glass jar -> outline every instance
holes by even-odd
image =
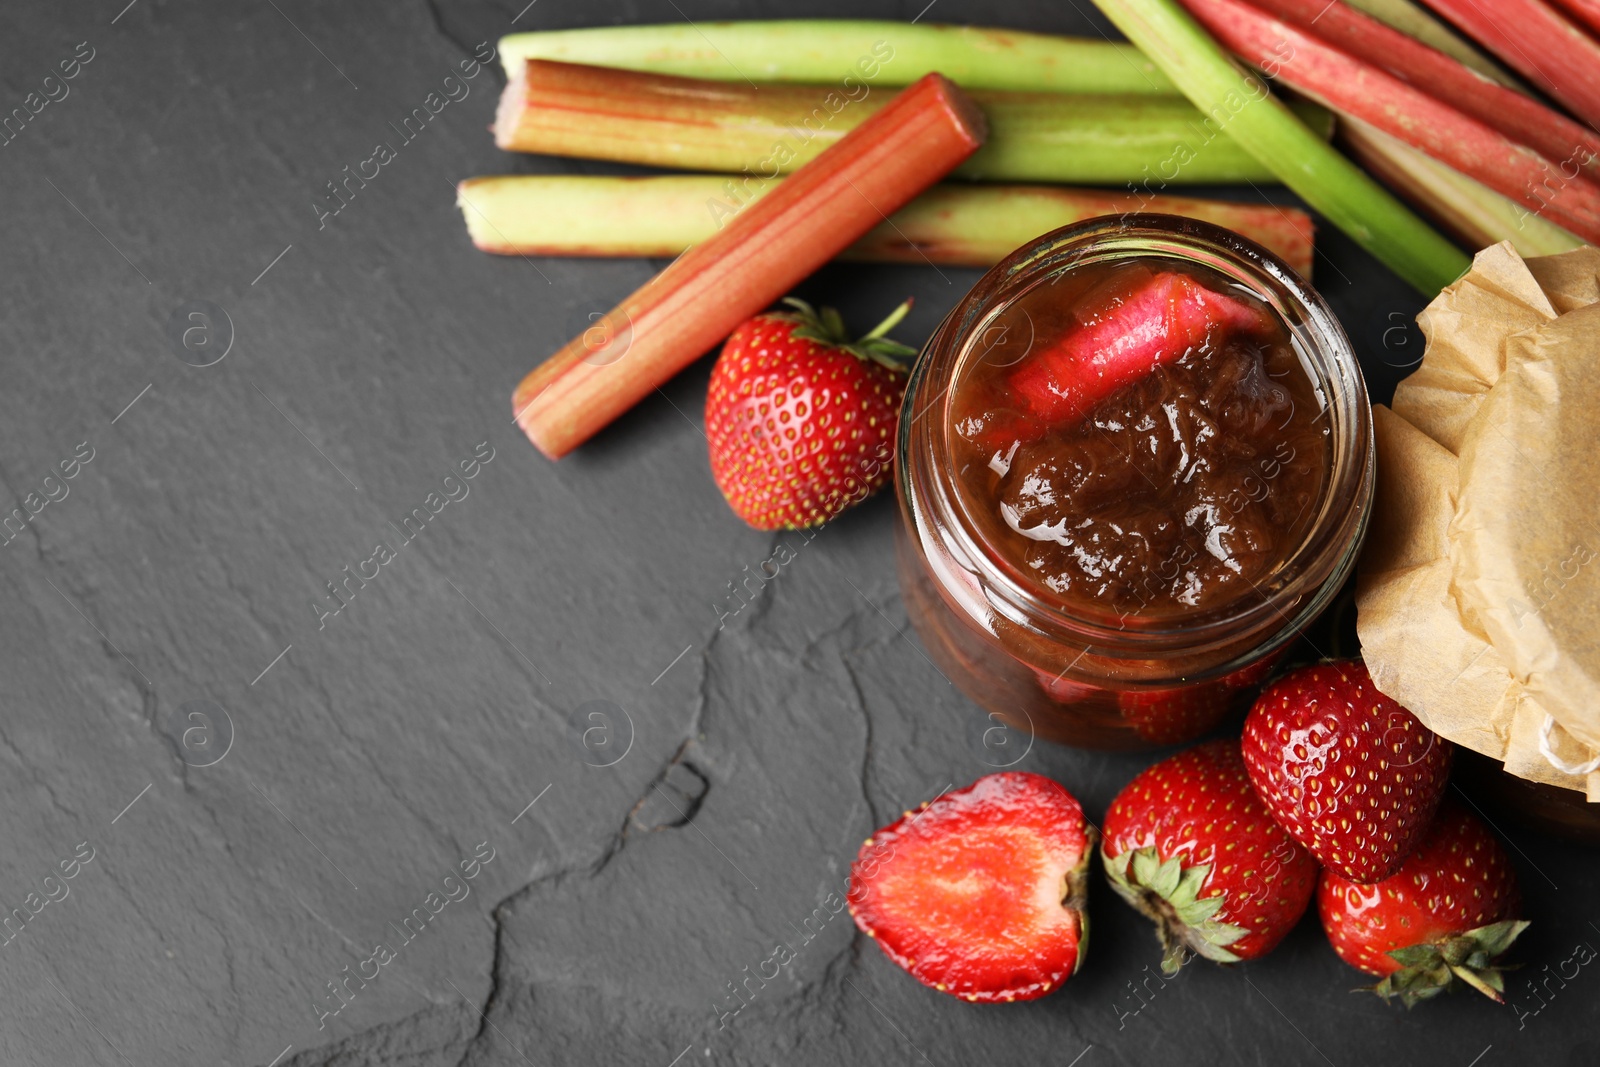
[[[1349,341],[1325,301],[1277,257],[1237,234],[1199,221],[1162,215],[1136,214],[1098,219],[1054,231],[1019,249],[985,275],[936,330],[912,373],[900,418],[896,478],[902,520],[897,533],[897,569],[910,616],[931,656],[969,697],[1010,726],[1053,741],[1090,748],[1126,749],[1184,742],[1207,732],[1253,695],[1291,640],[1327,606],[1351,572],[1365,532],[1374,484],[1374,443],[1367,393]],[[1036,286],[1092,265],[1105,266],[1135,258],[1210,270],[1259,299],[1280,318],[1330,427],[1325,435],[1329,464],[1315,515],[1253,594],[1154,619],[1128,613],[1114,618],[1073,607],[1005,558],[975,520],[955,462],[952,404],[976,360],[1020,360],[1032,344],[1032,320],[1016,302]]]
[[[1582,845],[1600,848],[1600,803],[1590,803],[1583,791],[1530,781],[1505,771],[1500,761],[1486,756],[1458,744],[1453,755],[1454,779],[1479,809],[1494,812],[1497,820],[1503,811],[1510,821],[1528,829]]]

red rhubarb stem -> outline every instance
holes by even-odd
[[[1549,5],[1536,0],[1427,0],[1426,4],[1563,105],[1591,127],[1600,128],[1600,44]]]
[[[1287,84],[1339,112],[1363,120],[1596,244],[1600,242],[1600,187],[1562,173],[1553,162],[1473,118],[1302,30],[1299,26],[1270,15],[1239,0],[1181,0],[1191,13],[1229,50]]]
[[[1321,40],[1388,73],[1556,162],[1569,176],[1579,168],[1592,174],[1600,170],[1600,136],[1530,97],[1490,81],[1453,58],[1345,4],[1316,0],[1250,0],[1253,6],[1295,24]],[[1600,0],[1587,0],[1599,10]]]
[[[1477,249],[1508,240],[1524,258],[1561,253],[1582,246],[1584,241],[1545,218],[1535,215],[1485,186],[1359,120],[1347,118],[1340,123],[1341,144],[1365,168],[1420,209],[1465,246]]]
[[[987,130],[978,108],[946,78],[931,73],[901,92],[884,108],[768,193],[739,212],[720,232],[690,250],[606,315],[603,322],[570,342],[525,378],[514,395],[515,417],[533,443],[552,459],[568,453],[717,343],[745,319],[769,306],[802,280],[957,166],[982,144]]]
[[[1558,0],[1558,4],[1575,20],[1583,24],[1594,34],[1600,35],[1600,0]]]
[[[1161,366],[1183,357],[1214,331],[1260,332],[1270,325],[1263,313],[1229,296],[1210,290],[1186,275],[1162,271],[1097,311],[1080,313],[1080,325],[1045,350],[1032,355],[1011,375],[1010,386],[1029,416],[1046,423],[1072,422],[1083,417],[1096,403]]]

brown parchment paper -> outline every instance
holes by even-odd
[[[1378,461],[1377,501],[1358,581],[1358,633],[1374,682],[1442,736],[1504,762],[1507,771],[1532,780],[1585,791],[1588,801],[1600,803],[1600,251],[1593,247],[1524,261],[1507,242],[1479,252],[1469,273],[1441,293],[1418,318],[1428,342],[1422,364],[1397,388],[1392,409],[1375,408]]]

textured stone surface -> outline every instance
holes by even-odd
[[[1412,1063],[1595,1062],[1597,973],[1571,962],[1578,943],[1600,944],[1594,856],[1524,833],[1513,838],[1533,919],[1510,1011],[1458,997],[1408,1014],[1346,993],[1355,982],[1308,921],[1273,957],[1234,972],[1195,965],[1165,986],[1151,977],[1158,952],[1143,923],[1099,887],[1088,966],[1063,993],[1028,1006],[972,1008],[917,987],[827,907],[861,838],[898,811],[1002,763],[975,711],[935,671],[909,633],[891,570],[891,506],[879,499],[811,537],[742,529],[709,481],[699,423],[706,368],[691,370],[569,461],[544,462],[511,426],[507,397],[522,373],[660,264],[497,260],[465,241],[450,184],[475,173],[606,169],[500,155],[485,133],[500,75],[486,70],[408,142],[393,130],[478,45],[516,27],[843,13],[911,18],[924,3],[473,3],[111,3],[8,5],[0,35],[0,113],[22,106],[63,59],[93,56],[0,150],[6,201],[0,475],[6,508],[46,489],[55,497],[0,552],[6,691],[0,706],[0,904],[28,920],[0,949],[0,1062],[54,1064],[920,1063],[1372,1063],[1384,1047]],[[1318,276],[1355,336],[1380,397],[1420,349],[1405,324],[1420,302],[1336,235],[1324,235]],[[919,299],[905,336],[923,338],[975,272],[829,268],[803,290],[864,322],[908,294]],[[1038,744],[1017,765],[1059,776],[1097,813],[1147,758],[1072,752]],[[929,18],[1085,31],[1085,5],[942,0]],[[396,156],[338,214],[318,220],[325,187],[386,141]],[[730,589],[784,540],[796,557],[722,629]],[[325,586],[370,563],[380,542],[393,554],[336,614]],[[782,945],[794,954],[776,978],[731,996]],[[466,497],[444,503],[445,477],[478,456]],[[429,519],[409,541],[399,528],[418,506]],[[44,477],[93,450],[70,481]],[[75,878],[43,882],[76,854]],[[190,321],[203,300],[227,315]]]

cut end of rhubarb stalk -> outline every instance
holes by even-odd
[[[970,146],[969,153],[975,151],[985,143],[989,132],[987,119],[977,103],[952,81],[940,73],[930,73],[917,85],[927,83],[929,93],[941,106],[948,116],[951,128],[963,136]]]
[[[513,408],[516,421],[531,442],[547,459],[558,460],[568,451],[560,447],[559,438],[546,439],[542,424],[538,420],[526,418],[526,414],[544,388],[544,384],[534,382],[531,374],[520,383],[513,396]]]
[[[507,83],[499,99],[492,128],[496,145],[503,150],[515,150],[515,138],[527,91],[527,63],[506,63]]]
[[[462,212],[469,236],[475,247],[485,252],[502,253],[512,250],[506,248],[506,241],[496,235],[492,221],[493,211],[484,201],[493,199],[493,192],[500,179],[493,177],[481,177],[462,180],[457,183],[457,206]]]

